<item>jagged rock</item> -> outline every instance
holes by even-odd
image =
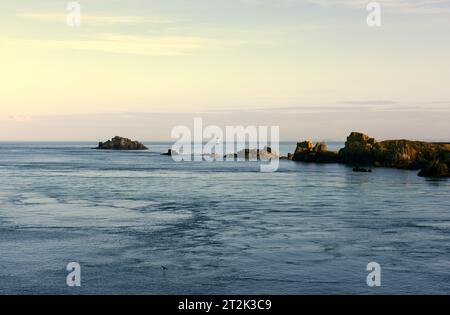
[[[327,152],[328,150],[328,146],[323,142],[317,142],[315,146],[313,147],[312,151],[317,152]]]
[[[436,177],[434,178],[443,177],[450,177],[450,174],[449,167],[447,164],[439,162],[440,161],[436,161],[432,163],[431,163],[425,168],[421,170],[418,174],[418,176],[425,177]]]
[[[133,141],[127,138],[124,138],[117,136],[113,138],[112,139],[105,142],[99,142],[98,147],[94,149],[109,150],[147,150],[148,148],[141,143],[137,141]]]
[[[371,165],[375,162],[372,154],[373,147],[376,141],[368,136],[364,134],[356,132],[352,132],[347,138],[344,148],[339,151],[339,160],[346,164],[352,164]]]
[[[328,151],[328,148],[326,144],[322,142],[318,142],[313,148],[313,143],[310,141],[298,142],[295,152],[291,158],[294,161],[304,162],[327,163],[336,163],[338,156],[337,152],[332,151]]]
[[[297,145],[295,153],[309,152],[311,151],[313,147],[313,143],[310,141],[305,141],[297,143]]]

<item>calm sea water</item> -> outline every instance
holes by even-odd
[[[146,152],[116,152],[91,150],[93,143],[1,143],[0,151],[0,293],[66,294],[387,294],[450,293],[450,181],[418,178],[416,172],[379,168],[370,174],[356,173],[343,165],[318,165],[282,161],[277,173],[260,173],[257,162],[192,162],[176,163],[169,157],[159,155],[170,147],[169,143],[148,143],[150,150]],[[82,287],[69,289],[66,284],[66,265],[71,261],[80,262],[82,270]],[[366,266],[373,260],[381,265],[381,288],[369,288],[366,283]],[[284,143],[281,148],[282,152],[294,151],[295,143]]]

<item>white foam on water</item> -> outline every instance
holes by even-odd
[[[109,205],[115,207],[133,209],[146,207],[151,206],[156,206],[160,204],[160,203],[152,201],[142,200],[119,199],[118,199],[113,199],[115,200],[109,200],[102,204],[107,205]]]
[[[74,228],[78,227],[83,228],[93,227],[100,228],[113,228],[126,227],[143,228],[147,229],[175,221],[189,219],[193,214],[189,211],[178,211],[174,212],[158,211],[152,211],[144,212],[133,209],[151,205],[154,206],[159,203],[149,201],[127,200],[113,200],[107,201],[104,205],[81,201],[77,203],[73,202],[67,203],[59,202],[54,198],[49,197],[37,194],[22,194],[21,204],[6,203],[1,206],[6,211],[2,211],[3,222],[16,227],[37,228],[65,228]]]

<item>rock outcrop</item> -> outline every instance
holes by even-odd
[[[328,148],[326,144],[322,142],[318,142],[315,146],[311,141],[304,141],[297,144],[296,150],[292,157],[293,161],[305,162],[324,163],[338,163],[338,153],[334,151],[328,151]]]
[[[355,165],[374,165],[374,160],[372,152],[375,143],[375,139],[368,136],[362,133],[352,132],[347,138],[344,148],[339,151],[339,161],[346,164]]]
[[[426,167],[419,172],[417,176],[426,177],[436,177],[434,178],[443,177],[450,177],[449,165],[445,163],[442,163],[438,161],[434,161],[436,162],[431,163]]]
[[[127,138],[124,138],[117,136],[113,138],[112,139],[105,142],[99,142],[98,147],[94,149],[109,150],[147,150],[148,148],[144,145],[141,143],[137,141],[133,141]]]
[[[298,143],[293,158],[294,161],[321,163],[342,163],[352,166],[356,166],[356,170],[362,169],[361,166],[376,166],[415,170],[423,170],[417,175],[431,177],[450,177],[450,144],[405,140],[388,140],[379,142],[365,134],[353,132],[348,136],[344,147],[339,152],[329,151],[326,144],[320,142],[315,145],[310,141],[306,141]]]
[[[274,151],[269,147],[265,147],[265,148],[261,150],[259,149],[248,149],[248,148],[240,151],[236,153],[231,153],[224,156],[224,158],[229,158],[251,160],[269,160],[273,158],[277,158],[279,157],[278,153]]]
[[[282,160],[292,160],[294,155],[295,154],[289,153],[287,153],[287,156],[280,156],[279,159]]]
[[[160,155],[169,156],[173,156],[178,155],[178,152],[174,150],[170,149],[168,149],[167,153],[163,153]]]
[[[402,169],[419,170],[430,166],[430,164],[436,161],[441,161],[445,164],[450,162],[450,145],[408,140],[389,140],[378,142],[375,139],[361,133],[352,132],[347,139],[344,148],[339,151],[339,158],[342,163],[353,165],[375,166],[390,167]]]

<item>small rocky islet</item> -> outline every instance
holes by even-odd
[[[117,136],[116,136],[112,138],[112,139],[105,142],[99,142],[97,147],[93,149],[104,150],[148,150],[148,148],[143,144],[137,141],[134,141],[130,139]]]

